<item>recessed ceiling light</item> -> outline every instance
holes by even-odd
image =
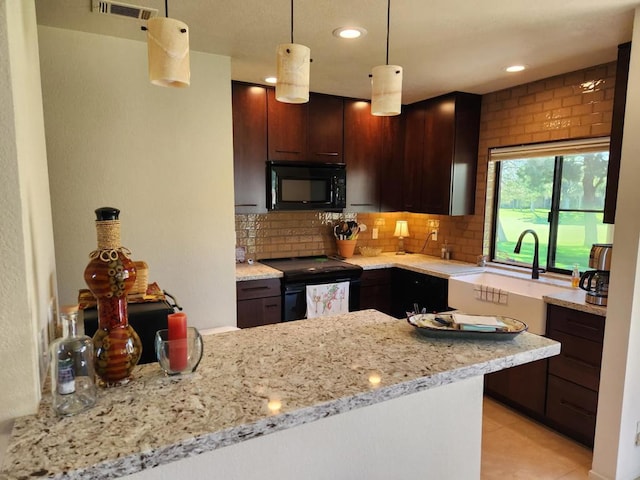
[[[341,27],[333,30],[333,35],[340,38],[350,39],[354,39],[366,35],[367,32],[366,29],[358,27]]]
[[[506,66],[505,71],[511,73],[524,71],[526,67],[523,65],[513,65],[508,67],[507,68]]]
[[[266,83],[273,84],[277,83],[277,78],[273,76],[267,76],[269,77],[265,77],[264,80]]]

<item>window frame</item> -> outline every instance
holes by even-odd
[[[497,234],[499,203],[501,161],[508,160],[547,157],[554,157],[553,183],[550,209],[547,216],[549,227],[547,242],[547,255],[544,263],[546,271],[563,274],[571,274],[573,270],[549,266],[555,265],[560,214],[564,212],[593,213],[604,213],[605,204],[601,210],[591,209],[569,209],[560,207],[560,203],[564,157],[593,152],[609,151],[610,137],[593,137],[591,138],[554,142],[545,142],[494,148],[489,148],[489,163],[495,162],[492,204],[492,216],[490,224],[490,237],[489,254],[492,262],[510,266],[527,267],[520,262],[509,262],[496,259],[496,238]],[[497,152],[499,159],[493,159]]]

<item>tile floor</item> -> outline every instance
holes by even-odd
[[[481,480],[587,480],[592,458],[592,450],[567,438],[485,396],[483,408]]]

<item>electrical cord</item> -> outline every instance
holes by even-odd
[[[428,234],[424,244],[421,250],[420,249],[420,253],[423,253],[424,249],[425,249],[427,244],[428,244],[429,240],[431,237],[435,232],[433,231]]]

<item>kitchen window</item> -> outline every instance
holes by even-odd
[[[492,260],[501,263],[531,267],[534,253],[533,235],[524,235],[521,254],[514,254],[514,248],[519,236],[526,228],[535,231],[539,239],[539,257],[540,267],[553,272],[570,273],[576,263],[582,272],[588,269],[589,252],[593,243],[611,243],[613,235],[613,226],[602,222],[609,153],[609,137],[490,149],[490,161],[495,163],[496,178],[494,195],[491,249]]]

